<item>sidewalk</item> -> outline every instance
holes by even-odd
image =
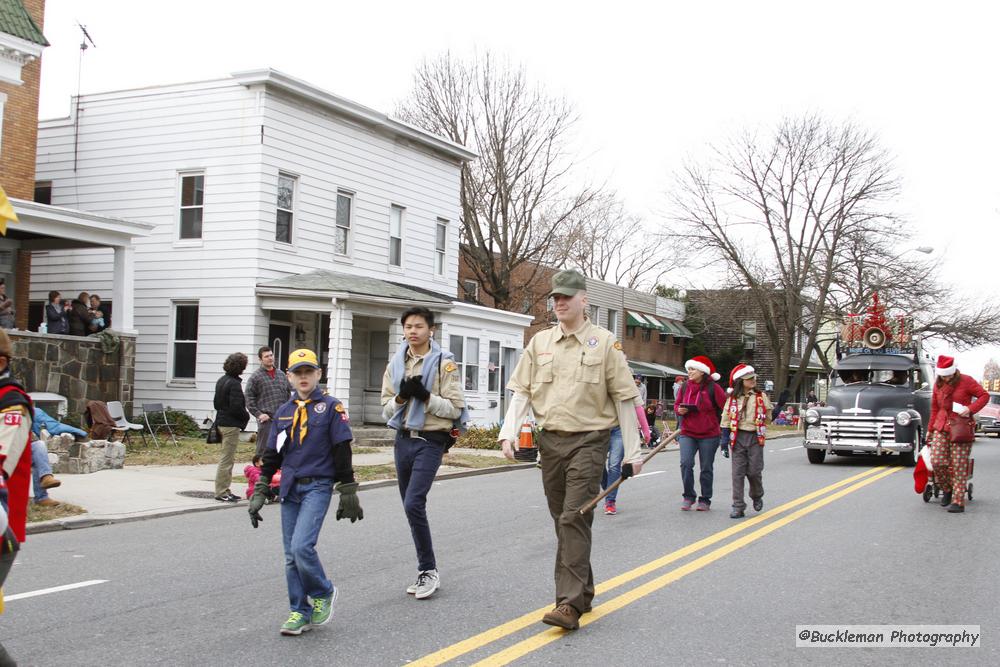
[[[246,503],[225,503],[214,500],[214,481],[217,465],[159,466],[129,466],[123,468],[79,475],[58,475],[63,485],[50,491],[51,498],[86,508],[86,513],[66,518],[29,524],[26,531],[30,534],[87,527],[195,512],[246,507]],[[513,464],[487,468],[441,467],[437,478],[461,477],[527,468],[535,464]],[[388,448],[381,452],[354,455],[353,465],[377,465],[393,463],[393,451]],[[501,451],[462,449],[455,448],[452,453],[502,458]],[[397,484],[394,478],[361,483],[362,490]],[[241,498],[245,495],[246,483],[233,483],[231,490]],[[233,467],[233,476],[242,476],[244,467],[249,462],[238,462]],[[190,495],[180,495],[180,492],[194,492]]]

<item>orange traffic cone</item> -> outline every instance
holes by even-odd
[[[522,425],[519,437],[518,449],[515,453],[515,459],[519,461],[530,462],[534,462],[537,457],[538,451],[533,442],[533,430],[530,422],[526,422]]]

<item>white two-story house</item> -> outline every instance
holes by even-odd
[[[380,376],[402,337],[398,314],[411,305],[425,305],[440,316],[439,342],[456,353],[466,384],[467,397],[476,423],[493,423],[502,417],[502,377],[517,357],[529,317],[457,302],[460,166],[477,156],[465,148],[271,69],[240,72],[224,79],[81,96],[71,117],[40,122],[36,178],[53,203],[154,225],[153,232],[135,243],[136,403],[162,401],[199,419],[210,413],[215,382],[229,353],[242,350],[255,368],[257,347],[270,344],[284,368],[289,350],[313,346],[321,355],[328,390],[348,403],[354,421],[378,421]],[[112,257],[101,248],[42,252],[32,256],[32,301],[43,300],[48,291],[113,293]]]

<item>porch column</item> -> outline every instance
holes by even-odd
[[[121,332],[136,333],[134,322],[134,246],[114,246],[113,279],[112,293],[113,305],[112,319],[114,324],[113,329]]]
[[[403,328],[398,319],[394,319],[389,327],[388,338],[388,359],[393,359],[399,348],[403,338]]]
[[[337,398],[350,410],[350,391],[353,315],[352,311],[343,304],[338,303],[334,298],[334,306],[331,312],[331,319],[329,337],[329,355],[327,371],[328,381],[327,385],[329,393]]]

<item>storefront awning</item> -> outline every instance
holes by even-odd
[[[665,333],[671,333],[670,328],[657,318],[649,315],[644,315],[645,318],[652,323],[654,327]]]
[[[665,319],[662,320],[669,328],[671,334],[677,338],[693,338],[693,334],[684,325],[684,324],[678,321]]]
[[[646,317],[631,311],[626,311],[627,319],[627,326],[637,326],[645,328],[651,328],[653,325],[644,318]]]
[[[640,362],[629,360],[628,364],[634,375],[635,374],[641,374],[647,377],[663,378],[667,377],[665,373],[653,364],[645,362]]]

